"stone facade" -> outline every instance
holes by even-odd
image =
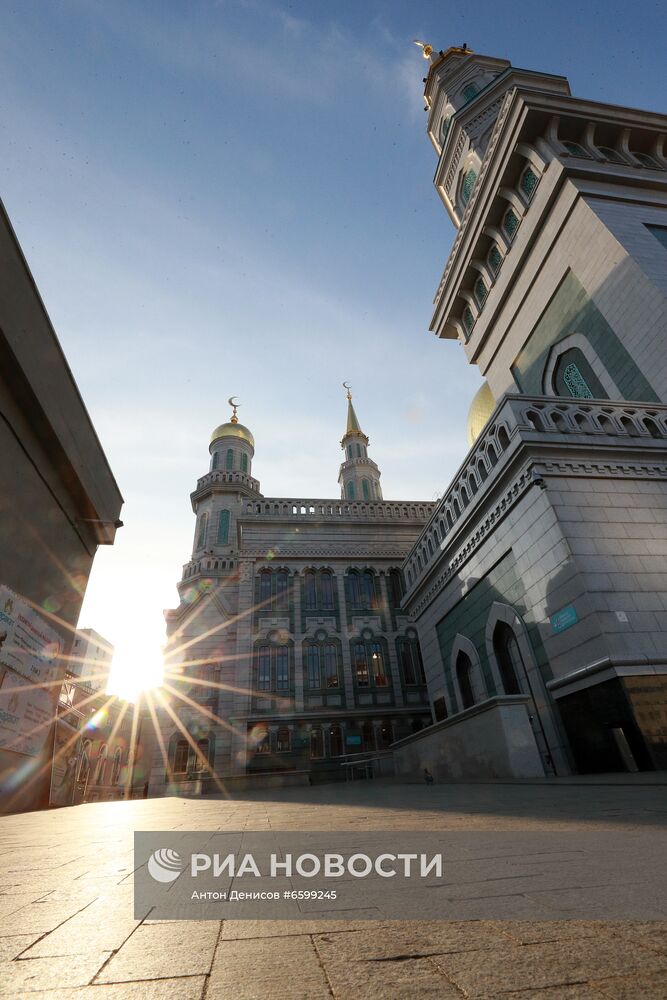
[[[151,776],[151,795],[174,790],[192,794],[255,781],[296,780],[344,779],[347,763],[373,758],[378,768],[393,742],[432,722],[416,631],[400,606],[404,591],[400,566],[432,511],[433,503],[382,501],[379,470],[367,453],[368,440],[359,425],[350,400],[340,473],[341,497],[336,499],[264,497],[252,472],[254,440],[249,430],[233,420],[213,433],[210,471],[199,480],[191,499],[197,518],[192,559],[183,569],[179,608],[166,613],[169,639],[165,684],[157,711],[160,733]]]
[[[663,571],[667,537],[667,366],[663,348],[667,315],[666,283],[667,161],[663,151],[666,117],[574,99],[565,79],[503,66],[488,80],[489,59],[458,49],[434,55],[426,83],[430,135],[440,159],[434,182],[458,230],[437,294],[432,330],[442,338],[458,338],[486,378],[498,404],[404,564],[407,592],[403,606],[418,629],[436,726],[397,745],[398,766],[415,768],[428,758],[450,776],[507,775],[512,769],[513,740],[523,746],[525,730],[498,727],[498,713],[509,696],[525,707],[543,774],[666,767],[667,761],[667,576]],[[475,82],[480,83],[451,114],[444,139],[437,143],[438,125],[464,80]],[[472,169],[465,192],[455,181]],[[459,759],[450,759],[460,731]],[[484,141],[478,137],[482,120],[489,130]],[[526,777],[524,761],[513,772]],[[471,168],[464,157],[478,157]]]

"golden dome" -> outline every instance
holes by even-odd
[[[253,436],[249,429],[238,422],[227,422],[217,427],[211,435],[211,445],[217,440],[224,437],[236,437],[246,442],[254,449],[255,444]]]
[[[467,436],[469,447],[473,445],[480,435],[495,408],[496,403],[486,380],[478,390],[473,398],[469,409],[467,421]]]

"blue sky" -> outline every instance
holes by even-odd
[[[237,394],[257,445],[254,470],[267,496],[335,497],[346,406],[341,381],[348,379],[388,498],[430,498],[443,490],[465,453],[465,417],[480,379],[457,344],[437,341],[428,331],[433,297],[454,233],[431,184],[436,158],[425,134],[421,81],[426,65],[411,40],[418,36],[439,47],[467,42],[474,50],[507,57],[517,66],[566,74],[576,95],[626,105],[665,110],[664,41],[667,18],[660,3],[479,3],[464,6],[438,2],[157,2],[25,1],[0,4],[0,191],[126,500],[117,546],[98,554],[81,620],[126,650],[136,643],[148,659],[163,635],[162,608],[176,604],[175,583],[191,549],[194,522],[188,494],[207,468],[209,432],[228,416],[227,396]]]

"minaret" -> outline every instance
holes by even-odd
[[[376,464],[368,457],[367,448],[369,439],[362,431],[352,403],[352,396],[348,385],[343,383],[347,390],[348,408],[346,430],[341,442],[341,446],[345,453],[345,459],[340,467],[339,480],[341,487],[341,498],[350,501],[370,501],[383,499],[380,483],[380,472]]]

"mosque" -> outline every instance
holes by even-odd
[[[428,65],[424,93],[428,134],[437,156],[435,188],[457,232],[435,299],[431,331],[442,340],[458,340],[486,380],[471,407],[468,425],[470,451],[437,504],[383,500],[379,474],[349,398],[339,500],[264,498],[251,472],[255,440],[234,414],[212,434],[209,468],[191,496],[197,520],[193,553],[179,584],[180,606],[167,614],[174,688],[188,693],[189,701],[166,700],[160,711],[161,748],[155,757],[150,791],[189,786],[201,791],[231,774],[310,772],[311,780],[340,774],[355,755],[391,756],[398,772],[409,777],[427,767],[436,778],[511,777],[667,767],[667,160],[665,115],[574,98],[565,77],[515,68],[505,59],[476,54],[465,46],[437,52],[421,42]]]

